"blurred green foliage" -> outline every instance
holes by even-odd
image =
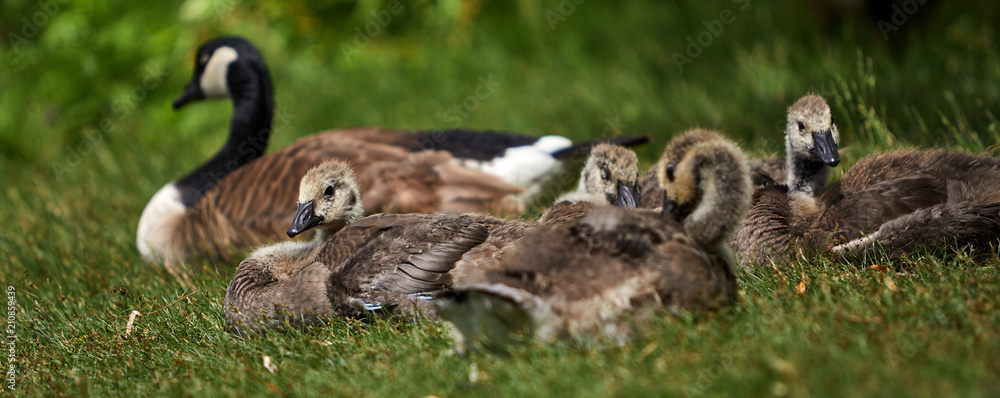
[[[843,28],[820,29],[807,3],[776,7],[736,0],[711,8],[696,2],[664,3],[633,2],[611,5],[565,1],[403,1],[400,14],[387,13],[389,1],[301,1],[271,2],[191,0],[178,3],[100,2],[57,0],[13,0],[0,4],[0,64],[10,77],[0,84],[0,152],[8,164],[51,163],[71,153],[104,118],[113,123],[108,135],[135,146],[155,145],[215,129],[225,131],[221,109],[172,112],[167,105],[190,74],[192,53],[199,43],[221,34],[239,34],[255,40],[270,62],[280,106],[295,116],[293,137],[323,129],[354,125],[389,125],[406,128],[442,127],[441,110],[465,97],[477,76],[491,74],[505,84],[502,95],[467,121],[466,126],[589,136],[600,130],[601,117],[618,117],[633,130],[667,136],[694,125],[723,129],[766,151],[781,150],[775,131],[786,105],[808,90],[821,92],[838,105],[838,120],[850,138],[870,138],[868,119],[876,118],[904,144],[953,145],[965,143],[944,131],[953,125],[965,134],[997,133],[990,106],[1000,102],[1000,67],[991,20],[1000,6],[987,2],[974,5],[940,4],[918,26],[884,40],[873,21],[857,15]],[[734,20],[681,72],[674,61],[724,8],[732,11]]]

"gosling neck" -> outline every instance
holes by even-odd
[[[749,203],[752,187],[745,161],[721,148],[714,148],[704,155],[708,158],[698,173],[702,176],[698,186],[699,192],[697,205],[690,215],[683,221],[686,230],[693,239],[704,247],[713,247],[728,239],[746,213]]]
[[[804,156],[790,151],[786,161],[787,175],[787,183],[790,193],[797,193],[804,194],[808,196],[814,196],[827,181],[830,171],[829,167],[821,161],[810,155]]]
[[[353,223],[363,218],[365,212],[363,206],[358,202],[355,208],[331,222],[323,224],[315,228],[316,232],[313,242],[317,243],[325,241],[329,239],[338,232]],[[355,197],[360,197],[360,193],[355,191]]]

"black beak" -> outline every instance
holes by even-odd
[[[825,131],[817,132],[812,133],[815,145],[813,149],[810,152],[824,163],[832,167],[838,166],[840,158],[837,145],[830,129]]]
[[[619,183],[617,184],[618,192],[617,197],[611,202],[615,205],[627,209],[634,209],[637,207],[636,190],[635,188]]]
[[[310,201],[304,204],[298,204],[298,208],[291,227],[286,232],[289,237],[294,237],[318,225],[322,222],[322,218],[315,215],[314,210],[314,201]]]
[[[669,216],[676,220],[680,222],[690,214],[690,210],[689,206],[683,206],[679,205],[673,201],[669,200],[665,194],[664,197],[661,214],[665,216]]]
[[[181,95],[173,102],[173,109],[176,110],[182,107],[186,104],[192,102],[204,99],[204,95],[200,88],[198,82],[192,79],[185,88]]]

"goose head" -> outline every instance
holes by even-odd
[[[634,152],[618,145],[602,143],[594,147],[583,168],[577,192],[587,194],[594,197],[594,201],[600,203],[608,203],[625,208],[635,208],[637,204],[638,180],[638,161]]]
[[[239,37],[222,37],[205,43],[199,47],[196,55],[193,76],[181,95],[173,103],[173,109],[178,109],[189,103],[205,99],[217,99],[249,97],[257,97],[266,95],[257,83],[269,85],[269,72],[260,52],[251,42]]]
[[[825,183],[829,170],[826,166],[834,167],[840,163],[840,157],[838,152],[839,140],[839,131],[833,121],[830,108],[824,99],[816,95],[807,95],[799,100],[789,108],[785,133],[788,176],[788,184],[791,191],[813,193]]]
[[[361,199],[360,190],[352,170],[347,163],[336,159],[332,159],[324,162],[308,171],[301,180],[296,214],[290,227],[286,233],[290,238],[310,229],[317,228],[321,231],[335,232],[350,223],[361,219],[364,214],[364,209]]]
[[[704,247],[722,246],[739,224],[749,207],[753,188],[750,176],[747,157],[735,144],[716,133],[704,130],[692,130],[676,138],[677,145],[672,141],[664,153],[664,157],[657,165],[658,181],[665,193],[663,212],[682,222],[689,236]]]

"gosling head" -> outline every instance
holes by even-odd
[[[693,146],[700,143],[724,139],[721,135],[713,131],[699,128],[694,128],[674,137],[664,149],[660,159],[652,167],[655,172],[661,188],[663,187],[667,177],[665,173],[667,169],[666,166],[672,163],[677,163],[688,151]]]
[[[840,158],[838,151],[839,139],[839,131],[833,122],[830,108],[823,98],[815,95],[807,95],[796,102],[788,111],[788,123],[786,129],[786,152],[787,184],[790,192],[809,195],[813,195],[826,183],[831,167],[839,164]]]
[[[634,152],[618,145],[603,143],[594,147],[581,173],[578,192],[584,192],[593,196],[602,196],[609,203],[621,207],[630,209],[637,207],[638,177],[638,161]]]
[[[205,99],[235,98],[244,95],[261,95],[256,87],[250,87],[255,80],[259,82],[262,75],[269,80],[267,67],[258,49],[247,40],[239,37],[221,37],[202,44],[197,51],[192,79],[185,88],[183,92],[173,103],[173,109],[178,109],[189,103]]]
[[[839,165],[840,159],[838,151],[839,141],[839,131],[833,121],[830,108],[824,99],[816,95],[808,95],[798,100],[789,110],[786,131],[786,148],[788,157],[811,157],[831,167]]]
[[[657,178],[664,195],[664,202],[663,211],[678,220],[683,220],[693,208],[687,208],[696,204],[692,201],[684,207],[670,201],[666,190],[668,186],[677,189],[683,189],[687,191],[674,194],[686,198],[695,195],[688,191],[696,187],[690,184],[677,185],[675,181],[676,177],[676,168],[678,164],[689,152],[692,147],[699,144],[716,141],[725,140],[723,136],[716,132],[710,130],[695,128],[674,137],[665,148],[660,159],[654,167],[656,168]]]
[[[689,235],[696,241],[706,247],[713,246],[725,241],[736,228],[748,209],[753,188],[750,176],[747,157],[735,144],[716,133],[703,130],[694,130],[674,139],[682,141],[675,152],[669,145],[664,159],[657,165],[658,180],[665,193],[663,212],[682,222]]]
[[[694,128],[674,137],[665,148],[658,163],[668,164],[672,161],[676,162],[684,156],[692,146],[705,142],[719,140],[726,140],[723,136],[716,132],[710,130],[699,128]],[[662,179],[663,176],[657,176]]]
[[[361,200],[360,191],[352,170],[348,164],[340,160],[332,159],[324,162],[308,171],[301,179],[298,202],[298,209],[291,225],[287,232],[288,237],[293,237],[312,228],[319,228],[324,231],[335,231],[363,217],[364,209]]]

